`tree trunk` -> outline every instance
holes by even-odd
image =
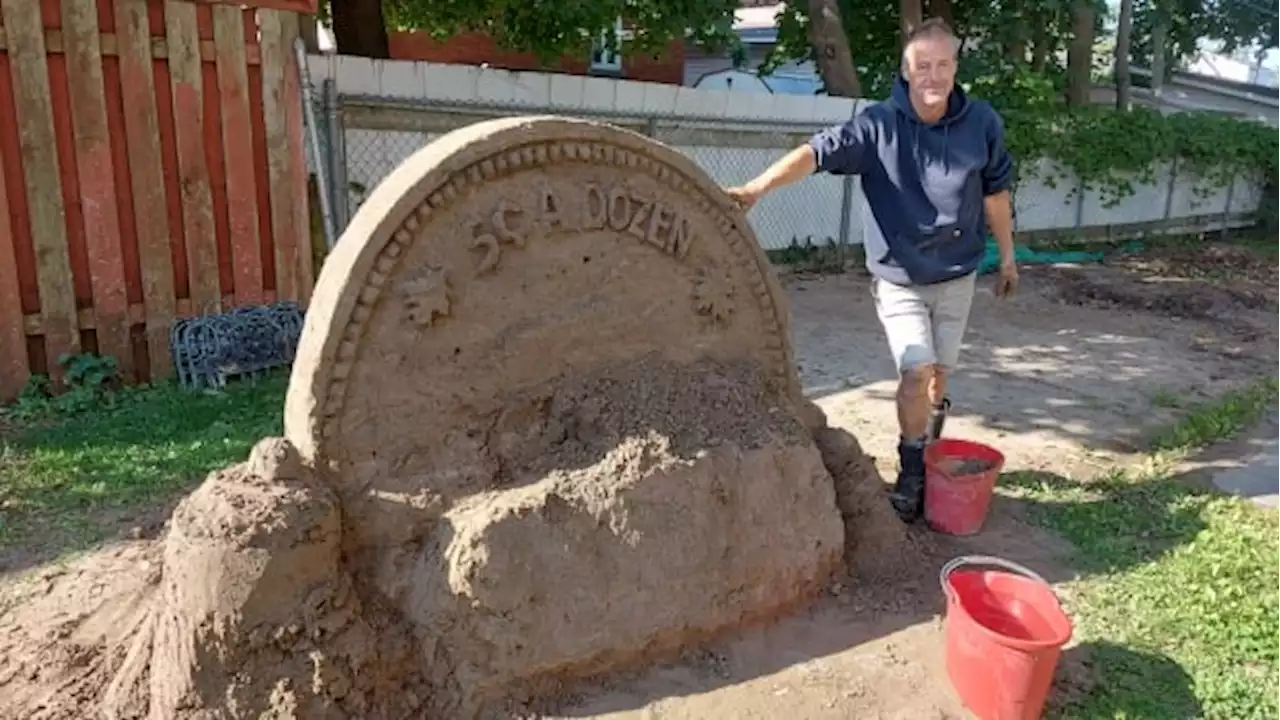
[[[919,26],[923,20],[922,0],[900,0],[900,25],[904,41],[907,34],[913,29]]]
[[[1121,0],[1120,4],[1114,60],[1114,71],[1116,87],[1116,104],[1117,110],[1126,111],[1131,108],[1131,89],[1130,58],[1133,0]]]
[[[1015,0],[1009,4],[1010,15],[1002,15],[1002,20],[1009,25],[1009,41],[1005,44],[1004,49],[1007,59],[1017,64],[1022,64],[1026,62],[1026,58],[1028,42],[1028,29],[1025,20],[1028,13],[1024,12],[1023,3],[1018,0]]]
[[[929,10],[929,16],[939,18],[945,22],[959,35],[959,31],[955,28],[954,14],[951,0],[930,0],[928,4]]]
[[[337,52],[341,54],[385,59],[390,57],[388,37],[380,0],[332,0],[331,5],[332,24]]]
[[[819,70],[827,93],[832,96],[849,97],[862,97],[861,87],[841,18],[837,0],[809,0],[809,39],[815,54]]]
[[[1092,61],[1094,38],[1095,10],[1091,0],[1076,0],[1072,9],[1073,35],[1068,49],[1067,98],[1069,105],[1080,106],[1088,105],[1090,98]]]
[[[1165,77],[1165,46],[1167,34],[1167,20],[1161,13],[1156,19],[1152,32],[1152,56],[1150,88],[1157,108],[1161,107],[1161,102]]]
[[[1052,48],[1047,26],[1048,18],[1042,17],[1032,17],[1032,48],[1031,67],[1036,72],[1042,72],[1046,69],[1048,58],[1050,57]]]
[[[1006,47],[1006,56],[1010,61],[1020,64],[1026,63],[1027,47],[1027,42],[1025,37],[1017,36]]]
[[[299,32],[308,53],[312,54],[316,54],[320,53],[318,34],[318,23],[315,15],[305,14],[298,15],[299,25]]]

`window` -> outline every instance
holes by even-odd
[[[608,39],[604,35],[593,43],[590,65],[590,71],[595,72],[613,74],[621,73],[622,67],[621,45],[623,38],[623,31],[621,18],[617,18],[612,33],[612,48],[610,48]]]

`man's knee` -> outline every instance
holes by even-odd
[[[926,394],[930,383],[935,373],[937,366],[932,364],[924,364],[905,369],[901,374],[899,382],[899,389],[902,394],[909,397]]]

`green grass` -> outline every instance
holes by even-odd
[[[0,439],[0,552],[33,540],[60,546],[40,549],[62,551],[83,548],[117,529],[100,520],[113,511],[127,511],[164,503],[196,484],[210,471],[245,458],[250,448],[260,437],[281,434],[281,409],[288,375],[277,372],[258,381],[237,382],[222,392],[192,392],[171,383],[113,394],[110,406],[52,419]]]
[[[1269,378],[1243,389],[1229,393],[1209,403],[1192,406],[1182,421],[1156,435],[1151,442],[1152,449],[1159,453],[1184,453],[1200,449],[1218,440],[1232,437],[1257,422],[1266,408],[1275,406],[1277,395],[1277,380]],[[1181,407],[1176,403],[1170,407]]]
[[[1280,621],[1279,569],[1280,533],[1276,512],[1259,509],[1248,502],[1202,488],[1202,484],[1174,476],[1173,461],[1191,451],[1231,437],[1252,424],[1277,401],[1276,382],[1270,379],[1191,410],[1181,422],[1157,436],[1151,462],[1142,471],[1110,474],[1085,484],[1046,474],[1014,473],[1001,482],[1032,506],[1031,518],[1063,536],[1076,547],[1075,565],[1083,577],[1069,588],[1070,608],[1082,643],[1099,648],[1092,659],[1098,683],[1091,692],[1059,709],[1064,718],[1217,718],[1236,720],[1280,717],[1280,653],[1276,639]]]

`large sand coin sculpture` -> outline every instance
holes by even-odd
[[[607,125],[559,118],[513,118],[484,122],[450,133],[410,157],[375,190],[327,259],[308,313],[287,396],[284,439],[264,439],[248,462],[214,475],[176,510],[166,546],[163,574],[146,626],[110,693],[108,707],[160,717],[382,717],[470,717],[498,702],[552,692],[566,679],[616,670],[794,607],[812,596],[842,560],[844,532],[831,477],[813,440],[816,423],[798,390],[784,296],[744,216],[709,178],[683,155],[641,135]]]

